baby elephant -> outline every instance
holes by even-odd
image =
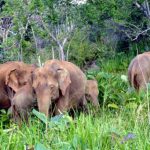
[[[145,52],[145,53],[137,55],[131,62],[128,69],[128,78],[130,85],[136,89],[138,91],[142,89],[145,89],[146,87],[146,85],[149,81],[150,83],[150,52]]]
[[[99,106],[98,97],[99,92],[98,87],[97,81],[95,80],[87,80],[85,94],[86,99],[92,102],[94,106],[97,106],[95,107]]]
[[[35,105],[36,101],[36,98],[32,87],[29,82],[28,84],[27,82],[27,84],[18,90],[17,93],[16,93],[11,101],[11,107],[13,118],[16,121],[21,121],[21,119],[25,119],[23,120],[28,121],[28,112],[32,110],[30,109]]]

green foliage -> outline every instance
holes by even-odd
[[[68,59],[76,64],[82,68],[88,61],[97,60],[98,63],[101,64],[105,65],[107,62],[107,60],[112,59],[112,62],[114,57],[115,59],[115,52],[110,45],[109,49],[108,46],[107,46],[100,41],[97,41],[94,43],[90,41],[89,40],[89,36],[87,32],[86,33],[87,28],[84,29],[76,30],[72,38],[67,46],[66,45],[69,57]],[[122,54],[118,54],[118,56],[121,55],[122,57]],[[103,63],[105,60],[105,64]],[[119,61],[119,56],[118,59]]]
[[[46,125],[50,128],[57,128],[57,130],[65,130],[68,125],[72,122],[72,118],[70,117],[66,114],[64,114],[66,115],[62,114],[52,117],[50,118],[52,119],[47,119],[47,117],[43,114],[39,112],[34,109],[32,110],[34,111],[32,111],[34,115],[38,117],[41,121],[45,123],[45,125]]]
[[[69,44],[70,45],[69,48],[68,53],[69,51],[69,60],[74,62],[75,63],[79,66],[83,67],[85,65],[85,61],[90,60],[96,59],[95,58],[95,56],[98,52],[98,50],[94,49],[93,44],[92,46],[92,42],[91,44],[87,39],[86,31],[83,31],[79,30],[81,31],[76,31],[76,32],[71,40]]]
[[[39,143],[35,145],[35,150],[47,150],[47,149],[43,144]]]
[[[124,73],[125,68],[127,69],[129,64],[131,60],[133,55],[128,55],[122,52],[123,53],[118,53],[111,57],[109,58],[111,59],[105,58],[101,63],[101,67],[103,71],[112,73],[116,73],[120,72]],[[104,62],[106,63],[103,63]]]
[[[10,127],[11,130],[5,130],[0,126],[0,134],[1,132],[0,141],[1,145],[0,146],[1,149],[13,149],[11,150],[20,149],[20,150],[24,149],[25,145],[30,145],[28,146],[38,148],[40,147],[48,149],[59,149],[63,150],[68,149],[110,149],[114,148],[115,149],[144,149],[148,149],[149,145],[149,126],[147,120],[146,114],[145,113],[145,109],[141,109],[139,114],[138,110],[127,110],[123,109],[118,112],[114,113],[108,110],[100,111],[94,116],[92,114],[86,115],[82,114],[78,117],[74,119],[72,123],[64,130],[58,129],[57,127],[48,129],[45,131],[42,126],[41,122],[40,122],[35,118],[31,118],[28,127],[25,123],[19,128],[11,122]],[[131,137],[126,138],[130,133]]]
[[[131,29],[134,35],[137,31],[138,33],[137,28],[145,28],[148,24],[148,19],[145,18],[140,10],[134,6],[132,0],[122,1],[114,0],[106,1],[88,0],[87,4],[77,6],[72,4],[71,5],[71,0],[62,0],[58,1],[54,0],[49,1],[45,0],[38,0],[28,1],[16,0],[12,1],[6,0],[6,3],[0,16],[5,17],[9,16],[13,18],[13,26],[11,30],[13,34],[10,33],[6,41],[1,43],[1,53],[2,57],[1,62],[20,59],[26,62],[32,62],[37,63],[37,57],[40,56],[43,62],[48,59],[52,59],[52,50],[54,48],[55,58],[59,58],[59,54],[58,52],[59,48],[58,44],[64,41],[56,41],[49,35],[51,34],[56,35],[57,32],[63,30],[56,39],[61,39],[66,38],[66,31],[62,28],[65,24],[67,26],[71,24],[75,26],[75,30],[69,33],[64,49],[66,55],[69,54],[69,60],[74,62],[82,67],[89,61],[97,59],[99,63],[103,62],[104,58],[110,59],[118,52],[123,51],[128,52],[129,49],[134,56],[136,52],[135,43],[136,43],[139,50],[140,51],[144,51],[149,49],[149,40],[148,36],[138,43],[136,42],[130,42],[130,39],[126,40],[128,46],[124,50],[124,44],[120,46],[117,44],[122,42],[117,40],[115,46],[111,43],[111,39],[113,41],[115,37],[109,37],[110,29],[113,30],[114,33],[122,31],[122,28]],[[42,46],[38,46],[37,41],[43,42]],[[45,29],[41,21],[41,17],[45,25],[48,29]],[[117,25],[113,27],[110,23],[111,22]],[[137,1],[141,4],[144,1],[140,0],[142,1]],[[118,25],[120,28],[116,29]],[[137,26],[136,31],[135,26]],[[59,29],[56,31],[54,30]]]
[[[131,17],[132,17],[131,13],[135,15],[136,17],[137,9],[133,9],[133,1],[131,0],[122,1],[120,0],[109,0],[105,1],[101,0],[97,1],[98,0],[89,0],[88,2],[89,4],[85,6],[83,10],[84,10],[84,16],[85,20],[89,20],[91,22],[95,23],[95,22],[99,23],[103,23],[104,20],[109,18],[113,18],[114,20],[118,22],[122,22],[127,23],[126,21],[129,21],[129,17],[131,21],[132,20]],[[142,0],[141,1],[137,1],[141,3],[144,1]],[[141,21],[140,23],[142,23]]]

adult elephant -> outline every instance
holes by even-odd
[[[26,64],[22,62],[14,61],[10,61],[12,62],[7,62],[3,64],[0,64],[0,109],[8,109],[11,105],[11,99],[12,99],[14,94],[22,87],[27,84],[29,79],[31,78],[31,74],[35,68],[35,66],[33,65]]]
[[[137,55],[131,62],[128,68],[128,78],[130,85],[136,89],[138,91],[142,89],[145,89],[147,85],[150,81],[150,52],[145,52],[145,53]]]
[[[53,59],[55,60],[50,60],[45,63],[44,67],[39,68],[34,71],[33,76],[33,87],[36,93],[38,104],[39,111],[43,113],[47,116],[48,116],[50,106],[51,106],[52,102],[56,103],[55,115],[68,110],[71,108],[75,108],[79,106],[80,105],[82,106],[86,104],[85,95],[86,78],[85,74],[81,71],[79,67],[70,62],[57,60]]]

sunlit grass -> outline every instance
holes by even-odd
[[[50,128],[46,131],[45,125],[39,120],[35,117],[31,118],[28,125],[24,123],[22,125],[20,128],[16,124],[12,123],[9,124],[9,130],[5,129],[1,126],[0,131],[1,134],[0,139],[0,149],[23,150],[25,145],[30,145],[30,146],[34,145],[38,143],[42,143],[47,149],[82,149],[92,149],[96,150],[101,149],[149,149],[150,130],[147,117],[146,109],[144,107],[141,111],[139,115],[138,111],[140,110],[122,108],[122,109],[114,111],[108,110],[100,111],[96,113],[91,111],[87,114],[82,113],[68,124],[61,128],[56,126],[57,127]],[[126,139],[125,138],[128,134],[132,134],[133,137]]]

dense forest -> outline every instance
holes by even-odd
[[[0,39],[1,47],[0,45],[1,63],[10,60],[22,60],[26,62],[36,62],[39,56],[42,62],[47,59],[56,58],[68,60],[72,61],[82,67],[91,62],[97,59],[97,63],[101,63],[104,59],[113,58],[120,53],[134,55],[141,52],[149,50],[149,29],[150,31],[149,22],[150,14],[148,1],[136,1],[128,0],[124,2],[112,0],[104,2],[102,1],[90,0],[82,4],[70,0],[34,0],[23,0],[25,1],[17,0],[10,1],[5,0],[0,3],[1,8]]]
[[[55,59],[70,61],[80,67],[86,75],[88,79],[95,79],[98,83],[99,95],[98,97],[100,106],[98,111],[92,105],[88,104],[88,113],[77,113],[73,119],[67,114],[61,119],[57,116],[49,121],[48,129],[46,122],[35,109],[32,113],[28,124],[24,123],[21,127],[10,119],[9,112],[0,109],[0,149],[14,150],[16,149],[20,150],[25,149],[29,150],[33,149],[38,150],[53,149],[70,150],[74,149],[81,150],[96,150],[100,149],[104,150],[115,149],[149,149],[150,145],[149,130],[150,119],[149,115],[149,93],[138,93],[128,84],[127,72],[130,61],[138,54],[145,52],[150,50],[150,1],[148,0],[94,0],[0,0],[0,64],[4,63],[8,61],[22,61],[29,64],[35,64],[38,66],[42,66],[46,60]]]

